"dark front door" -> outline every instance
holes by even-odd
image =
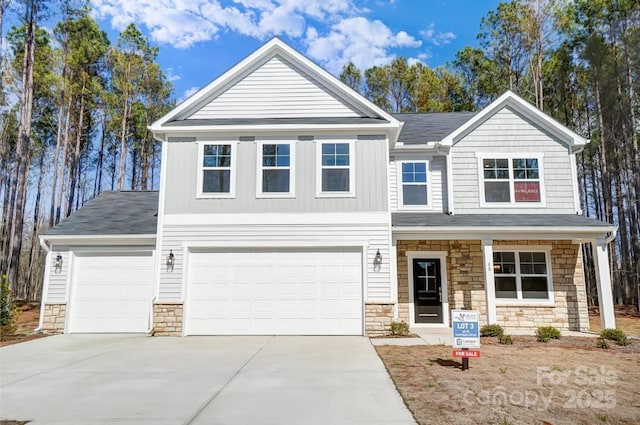
[[[413,283],[414,319],[415,323],[443,323],[441,266],[440,259],[413,259]]]

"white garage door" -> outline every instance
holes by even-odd
[[[271,252],[259,251],[252,252],[195,252],[189,254],[189,262],[185,333],[195,335],[251,334],[304,335],[361,335],[363,331],[362,310],[362,276],[361,253],[354,251],[329,252],[325,251],[315,252],[283,251]]]
[[[71,299],[67,332],[100,333],[140,333],[149,331],[150,310],[153,293],[153,257],[151,252],[143,253],[137,252],[130,255],[119,254],[115,255],[103,254],[80,255],[73,258],[73,280],[71,288]]]

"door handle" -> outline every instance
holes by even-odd
[[[442,290],[441,286],[438,290],[439,296],[439,302],[442,302]]]

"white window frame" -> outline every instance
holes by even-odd
[[[396,172],[398,208],[400,210],[410,210],[414,211],[433,210],[433,190],[432,181],[431,158],[426,159],[418,159],[414,160],[408,159],[404,159],[396,161]],[[403,192],[403,185],[404,185],[402,173],[402,165],[406,163],[425,163],[426,168],[427,180],[426,184],[427,188],[427,205],[404,205]]]
[[[515,254],[516,271],[515,275],[516,279],[516,287],[517,299],[513,298],[501,298],[495,297],[496,306],[521,305],[555,305],[554,293],[551,246],[531,245],[529,246],[493,246],[493,253],[504,252],[511,252]],[[548,287],[548,299],[522,298],[522,285],[521,278],[523,277],[520,271],[520,260],[519,256],[520,252],[543,252],[545,255],[546,272]],[[495,272],[493,284],[495,294],[495,278],[501,276]],[[542,276],[540,275],[525,275],[525,277],[530,276]],[[493,257],[491,261],[493,265]]]
[[[296,144],[294,141],[259,141],[257,144],[257,151],[256,194],[256,198],[294,198],[295,194]],[[289,151],[290,162],[288,167],[263,167],[263,145],[289,145],[290,153]],[[264,192],[262,183],[264,170],[289,170],[289,192]]]
[[[237,141],[197,141],[198,153],[197,178],[196,198],[206,199],[235,198],[236,181],[237,145]],[[203,175],[205,170],[214,169],[227,169],[227,167],[204,167],[203,163],[204,153],[204,147],[207,145],[231,145],[231,155],[230,174],[229,192],[203,192]]]
[[[316,198],[352,198],[356,196],[355,183],[355,145],[353,140],[316,140]],[[322,170],[325,168],[335,168],[337,169],[348,168],[343,166],[322,166],[322,144],[349,144],[349,191],[341,192],[322,192]]]
[[[544,154],[527,152],[519,153],[490,152],[488,153],[478,153],[477,156],[480,206],[486,208],[537,208],[546,207],[546,193],[544,181],[544,166],[543,164]],[[517,158],[538,159],[538,170],[539,176],[538,180],[540,189],[540,201],[536,202],[515,202],[515,183],[513,167],[513,159]],[[509,172],[509,179],[508,179],[510,194],[510,202],[486,202],[485,193],[485,183],[483,161],[486,159],[504,159],[508,160]]]

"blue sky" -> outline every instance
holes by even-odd
[[[453,59],[457,51],[467,45],[476,45],[480,19],[497,6],[498,0],[230,0],[91,0],[97,18],[114,42],[119,31],[132,22],[160,48],[159,61],[174,85],[176,98],[181,99],[202,87],[249,54],[274,35],[279,37],[336,75],[345,63],[352,61],[362,69],[373,65],[389,63],[397,55],[435,67]]]

